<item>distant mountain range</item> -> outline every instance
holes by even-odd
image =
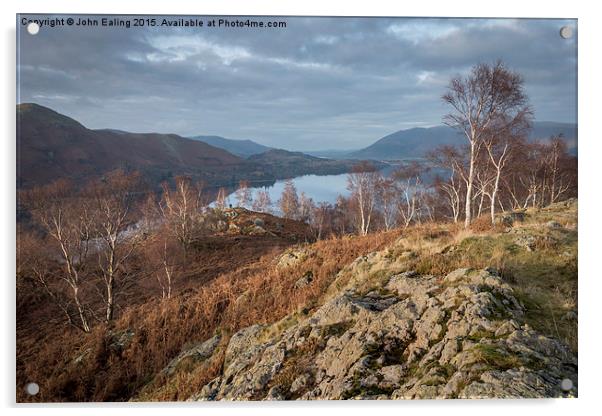
[[[392,160],[424,157],[427,152],[443,145],[463,145],[467,140],[455,130],[447,126],[436,126],[428,128],[414,128],[398,131],[382,138],[366,148],[349,153],[343,156],[348,158],[386,160]],[[530,140],[548,140],[552,135],[563,134],[571,151],[576,154],[578,129],[576,124],[548,122],[534,122],[530,136]]]
[[[241,140],[229,139],[219,136],[206,136],[201,135],[190,137],[191,139],[200,141],[215,147],[221,148],[239,157],[247,158],[250,156],[262,153],[272,149],[271,147],[265,146],[250,140]]]
[[[242,179],[257,183],[269,183],[275,180],[309,174],[325,175],[347,173],[360,160],[382,161],[423,157],[429,151],[441,145],[462,145],[466,140],[452,129],[445,126],[402,130],[384,137],[364,149],[348,152],[337,151],[311,152],[315,155],[270,148],[250,140],[234,140],[216,136],[200,136],[185,138],[174,134],[134,133],[111,129],[91,130],[73,119],[36,104],[21,104],[17,106],[18,155],[17,187],[27,187],[47,183],[58,178],[70,178],[80,183],[118,168],[140,171],[150,183],[157,184],[178,175],[187,175],[204,181],[211,186],[234,186]],[[577,126],[573,123],[535,122],[531,135],[531,140],[546,140],[552,135],[563,134],[572,152],[576,155],[577,143]],[[377,167],[383,167],[383,163],[376,163]]]
[[[268,183],[280,179],[308,174],[336,174],[350,171],[357,161],[322,159],[300,153],[281,150],[269,150],[262,156],[253,155],[248,160],[201,141],[182,137],[174,134],[160,134],[154,133],[140,134],[111,129],[92,130],[87,128],[75,120],[38,104],[25,103],[17,106],[17,187],[24,188],[47,183],[59,178],[69,178],[79,183],[98,177],[117,168],[140,171],[149,183],[156,184],[179,175],[187,175],[204,181],[210,186],[234,186],[242,179],[257,183]]]

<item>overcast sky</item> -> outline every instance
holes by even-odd
[[[74,118],[90,128],[111,128],[137,132],[175,133],[185,136],[208,134],[240,139],[249,138],[266,145],[295,150],[348,149],[364,147],[385,135],[401,129],[441,124],[446,109],[440,98],[451,76],[466,73],[474,63],[501,60],[524,76],[526,89],[538,121],[576,122],[577,39],[564,39],[558,34],[561,26],[570,25],[576,33],[576,20],[532,20],[364,18],[268,18],[252,17],[253,21],[286,21],[287,28],[173,28],[43,27],[36,36],[29,35],[19,21],[18,69],[20,73],[19,102],[35,102]]]

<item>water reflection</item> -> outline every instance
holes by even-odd
[[[348,196],[349,192],[347,189],[347,174],[341,174],[337,175],[306,175],[298,177],[292,179],[299,195],[303,192],[316,203],[323,202],[334,203],[339,195]],[[276,205],[281,196],[284,189],[285,180],[278,180],[272,186],[258,187],[251,188],[254,200],[259,190],[266,190],[269,194],[272,203]],[[228,203],[236,206],[236,199],[233,191],[228,197]]]

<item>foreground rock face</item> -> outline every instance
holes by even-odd
[[[382,287],[363,293],[352,286],[326,303],[311,315],[280,331],[274,326],[253,325],[236,333],[229,342],[222,375],[205,385],[192,400],[384,399],[445,398],[526,398],[576,396],[577,364],[576,358],[567,347],[552,339],[540,335],[525,325],[521,325],[524,309],[514,296],[512,289],[497,276],[494,271],[459,269],[444,277],[423,276],[408,272],[390,276]]]

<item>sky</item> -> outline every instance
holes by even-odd
[[[102,27],[101,16],[72,16],[75,20],[88,17],[99,22],[99,26],[41,26],[38,34],[30,35],[20,19],[66,18],[70,16],[26,15],[17,18],[17,102],[36,102],[74,118],[89,128],[109,128],[135,132],[175,133],[183,136],[216,135],[236,139],[251,139],[265,145],[293,150],[358,149],[400,129],[438,125],[449,110],[441,100],[450,79],[457,75],[464,75],[478,62],[492,63],[498,59],[524,77],[526,91],[538,121],[577,122],[577,22],[573,20],[504,19],[355,18],[285,17],[249,17],[252,22],[286,22],[286,28],[208,27],[206,22],[220,17],[198,16],[204,27]],[[562,26],[572,26],[574,35],[568,40],[559,35]],[[176,21],[184,16],[149,16],[161,24],[163,19]],[[134,16],[104,16],[132,23]],[[245,21],[247,17],[221,17],[230,21]]]

